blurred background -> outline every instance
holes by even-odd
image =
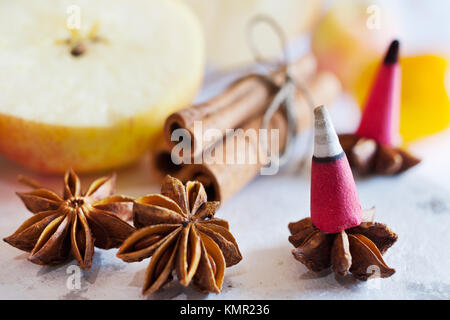
[[[285,171],[276,176],[258,178],[237,194],[221,208],[220,215],[228,219],[246,259],[228,273],[224,293],[207,298],[239,299],[266,298],[278,299],[299,298],[349,299],[449,298],[450,287],[448,249],[450,154],[450,27],[450,1],[442,0],[98,0],[51,0],[44,1],[0,0],[0,235],[8,235],[30,215],[14,193],[27,189],[16,181],[17,174],[25,174],[56,190],[61,190],[61,173],[71,166],[82,175],[83,183],[106,172],[118,171],[117,193],[135,196],[160,191],[150,167],[150,151],[155,151],[165,119],[174,111],[208,99],[221,92],[230,82],[254,69],[255,60],[249,48],[245,29],[253,15],[263,14],[275,19],[287,35],[289,56],[293,59],[310,53],[315,56],[319,72],[331,72],[339,79],[342,89],[337,100],[329,107],[339,133],[353,132],[358,125],[363,105],[377,68],[392,39],[400,39],[402,78],[400,131],[405,147],[424,161],[404,175],[357,180],[358,190],[363,207],[377,206],[377,220],[388,224],[400,235],[399,242],[387,258],[397,270],[397,274],[376,287],[344,280],[339,283],[331,276],[314,277],[293,260],[287,240],[287,223],[309,215],[309,178]],[[0,297],[77,299],[86,298],[137,298],[146,263],[125,265],[116,259],[114,251],[99,250],[93,269],[84,274],[82,291],[67,293],[65,268],[41,268],[26,261],[26,255],[0,242]],[[254,41],[268,60],[281,61],[279,40],[266,25],[254,29]],[[66,27],[66,18],[77,12],[66,10],[73,5],[81,7],[81,29],[75,31]],[[178,288],[164,291],[160,298],[206,298]],[[141,273],[131,279],[136,270]]]
[[[345,0],[341,1],[325,0],[176,0],[168,3],[184,3],[189,9],[176,5],[163,5],[157,0],[130,4],[120,1],[91,4],[84,0],[71,1],[57,0],[46,9],[25,2],[4,0],[0,3],[4,24],[0,43],[3,72],[0,76],[0,88],[4,94],[0,103],[0,152],[13,162],[38,172],[61,173],[70,165],[80,172],[110,170],[136,163],[146,151],[153,148],[166,117],[175,110],[203,101],[219,93],[233,80],[249,72],[255,64],[255,58],[249,48],[247,29],[250,19],[256,15],[267,15],[276,21],[287,35],[289,56],[293,59],[311,52],[317,60],[318,72],[326,70],[335,74],[341,82],[343,94],[332,111],[339,132],[354,131],[377,67],[389,43],[395,38],[401,41],[402,84],[400,129],[404,144],[408,145],[445,130],[450,122],[449,80],[450,32],[447,19],[450,12],[450,2],[443,0],[422,1],[418,0]],[[280,40],[268,25],[256,25],[252,33],[254,42],[267,60],[280,61]],[[65,11],[71,3],[82,8],[82,25],[80,31],[70,33],[62,25],[70,12]],[[76,59],[63,57],[64,44],[75,44],[85,38],[87,54]],[[45,22],[42,33],[33,30],[37,20]],[[39,44],[30,49],[29,39]],[[115,45],[114,40],[127,45]],[[152,42],[145,40],[156,35]]]
[[[448,66],[448,61],[450,54],[450,30],[446,21],[450,11],[450,3],[444,0],[424,1],[385,1],[345,0],[341,1],[325,0],[303,1],[201,1],[189,0],[188,2],[200,18],[205,30],[208,70],[226,70],[241,65],[252,63],[253,59],[244,30],[253,15],[262,13],[272,17],[280,24],[288,35],[290,40],[289,50],[293,57],[312,51],[318,60],[320,69],[334,72],[341,81],[345,92],[351,99],[347,102],[353,105],[349,115],[343,116],[345,123],[339,123],[338,127],[345,131],[354,128],[358,122],[356,105],[362,105],[374,75],[374,71],[391,40],[396,38],[400,40],[403,72],[401,130],[404,142],[411,142],[440,131],[447,127],[450,121],[450,104],[448,96],[450,85]],[[268,26],[259,26],[254,30],[255,40],[261,50],[270,56],[279,53],[279,40]]]

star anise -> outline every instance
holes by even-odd
[[[206,193],[202,184],[197,181],[188,181],[185,186],[177,179],[167,175],[161,186],[161,194],[152,194],[136,199],[133,207],[134,215],[134,224],[139,229],[126,239],[118,251],[117,256],[127,262],[136,262],[152,256],[147,269],[145,281],[142,292],[146,295],[154,293],[173,279],[172,273],[175,269],[178,280],[183,286],[187,286],[192,282],[193,286],[200,291],[217,293],[221,291],[225,268],[239,263],[242,257],[235,239],[229,231],[229,224],[224,220],[213,217],[220,202],[208,202]]]
[[[35,188],[32,192],[17,193],[25,205],[34,215],[23,223],[14,234],[4,239],[9,244],[19,249],[30,252],[28,259],[34,263],[42,265],[54,265],[64,262],[71,256],[77,260],[80,267],[88,270],[91,266],[95,247],[106,249],[117,247],[134,231],[133,227],[119,217],[128,218],[132,216],[132,198],[112,194],[115,186],[115,175],[97,179],[91,184],[86,193],[82,194],[79,177],[70,169],[64,176],[64,188],[62,198],[54,192],[27,178],[21,178],[22,181]]]
[[[303,263],[310,271],[319,272],[331,267],[335,274],[344,276],[350,273],[356,278],[364,281],[372,277],[379,277],[384,278],[389,277],[395,273],[395,270],[387,266],[382,257],[382,255],[397,241],[397,235],[393,232],[385,225],[380,223],[366,222],[362,222],[359,226],[345,230],[339,233],[335,234],[326,233],[321,231],[314,226],[310,218],[306,218],[288,225],[291,235],[288,240],[296,247],[292,251],[294,258]]]
[[[346,154],[350,164],[359,174],[364,175],[374,173],[388,175],[392,175],[401,173],[418,164],[421,160],[412,155],[407,151],[400,148],[392,147],[385,145],[378,144],[374,139],[362,138],[353,134],[344,134],[338,136],[343,149]]]

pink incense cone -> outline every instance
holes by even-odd
[[[362,212],[358,197],[354,180],[347,158],[340,144],[327,110],[324,106],[320,106],[314,109],[315,123],[315,130],[314,153],[312,162],[311,177],[311,218],[314,225],[322,231],[330,233],[337,233],[349,228],[360,225],[362,220]]]
[[[400,66],[398,62],[399,42],[396,40],[391,43],[384,60],[379,69],[366,103],[360,124],[356,134],[360,137],[371,138],[381,144],[392,146],[400,142],[399,129],[400,96],[401,84],[401,73]]]

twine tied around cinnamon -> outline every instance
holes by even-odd
[[[257,78],[275,88],[275,95],[264,114],[261,129],[267,129],[273,116],[280,108],[284,108],[287,122],[287,133],[285,147],[278,157],[269,157],[272,161],[276,160],[279,167],[284,166],[289,160],[292,154],[298,129],[298,116],[295,104],[295,94],[296,90],[301,91],[310,107],[308,113],[312,120],[312,114],[315,104],[307,87],[298,81],[295,81],[290,72],[290,64],[291,62],[287,46],[286,34],[278,23],[272,17],[265,15],[255,15],[249,22],[247,26],[247,39],[248,43],[256,62],[263,66],[273,65],[273,67],[280,70],[284,70],[284,75],[285,79],[281,85],[276,84],[274,81],[264,74],[253,74],[252,76]],[[260,23],[265,23],[275,32],[280,41],[280,46],[284,56],[281,62],[275,62],[271,59],[262,57],[256,45],[252,33],[255,26]],[[260,139],[262,148],[268,153],[267,139]],[[311,147],[312,139],[312,132],[309,132],[309,144]]]

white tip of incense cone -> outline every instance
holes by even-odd
[[[329,114],[325,106],[319,106],[314,109],[315,124],[314,131],[315,135],[314,144],[314,157],[319,158],[333,157],[342,153],[343,151]]]

